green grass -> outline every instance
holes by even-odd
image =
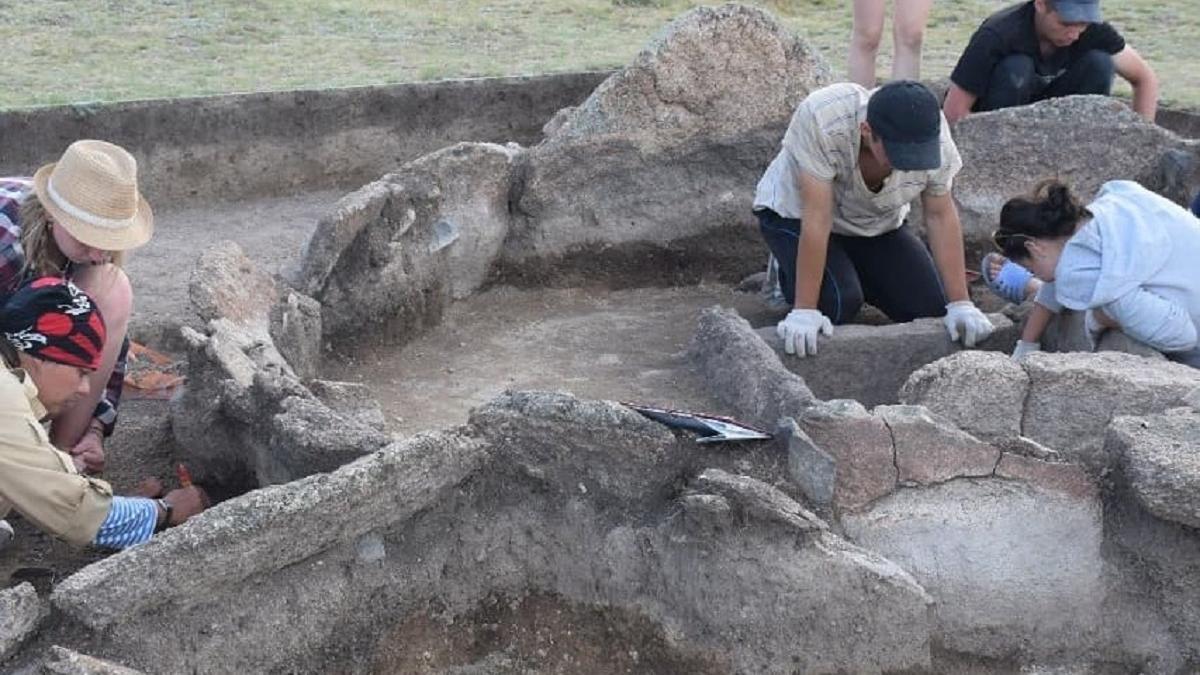
[[[0,44],[4,45],[6,85],[0,92],[0,108],[267,90],[377,84],[458,77],[542,73],[617,67],[629,61],[656,30],[696,3],[677,0],[143,0],[0,0]],[[1200,34],[1200,14],[1193,0],[1126,0],[1106,3],[1107,16],[1154,65],[1163,82],[1163,99],[1175,105],[1200,106],[1200,76],[1191,42]],[[837,73],[844,73],[846,44],[850,29],[849,0],[754,0],[776,14],[785,25],[811,40],[825,55]],[[985,15],[1007,4],[1009,0],[937,0],[928,28],[923,76],[946,76],[971,32]],[[879,74],[887,75],[890,44],[882,47]]]

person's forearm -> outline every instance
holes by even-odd
[[[1021,334],[1021,340],[1032,343],[1040,343],[1040,339],[1047,327],[1050,321],[1055,315],[1053,311],[1046,307],[1035,302],[1032,310],[1027,318]]]
[[[819,217],[803,223],[799,239],[796,268],[795,309],[816,309],[819,303],[820,291],[827,255],[829,235],[831,225]]]
[[[956,214],[948,215],[929,213],[926,218],[926,224],[931,252],[942,281],[949,302],[970,300],[967,289],[965,261],[961,225]]]
[[[1152,77],[1133,86],[1133,96],[1132,109],[1148,121],[1154,122],[1156,117],[1159,94],[1159,85],[1156,78]]]

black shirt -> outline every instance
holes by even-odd
[[[1125,39],[1108,23],[1090,24],[1075,43],[1057,50],[1047,57],[1042,55],[1034,23],[1035,9],[1033,0],[998,11],[985,20],[974,34],[951,75],[952,82],[962,89],[980,98],[986,93],[993,69],[1004,58],[1013,54],[1025,54],[1034,58],[1037,74],[1049,80],[1061,74],[1078,59],[1091,50],[1100,50],[1115,55],[1125,48]]]

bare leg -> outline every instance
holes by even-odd
[[[894,51],[892,75],[894,79],[907,79],[916,80],[920,78],[921,53],[924,33],[933,0],[896,0],[893,12]]]
[[[869,89],[876,87],[875,63],[882,34],[885,15],[885,0],[853,0],[853,26],[848,59],[849,75],[851,80]]]
[[[72,279],[79,288],[85,291],[93,298],[105,321],[107,336],[103,349],[100,368],[89,376],[89,395],[64,411],[54,422],[51,429],[51,439],[60,448],[69,450],[75,446],[87,430],[98,402],[104,394],[105,388],[112,373],[126,335],[132,307],[132,290],[128,279],[122,269],[110,264],[82,268]]]

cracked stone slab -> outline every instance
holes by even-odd
[[[992,474],[1000,458],[998,449],[957,428],[947,420],[934,415],[924,406],[878,406],[873,413],[882,418],[892,435],[895,449],[895,462],[900,483],[927,485],[962,477],[980,477]]]
[[[1043,488],[1083,499],[1099,498],[1099,486],[1083,467],[1076,464],[1051,461],[1035,457],[1005,452],[1001,457],[994,472],[997,477],[1023,480]]]
[[[837,468],[834,496],[835,510],[851,510],[860,508],[889,493],[896,487],[897,475],[891,434],[882,419],[872,415],[858,401],[836,400],[814,404],[801,414],[797,423],[816,445],[835,460]]]

